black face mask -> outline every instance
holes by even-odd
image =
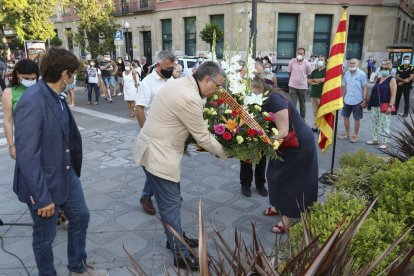
[[[169,69],[167,70],[161,69],[160,72],[164,78],[168,79],[172,77],[173,71],[173,69]]]

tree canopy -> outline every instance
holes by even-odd
[[[218,24],[214,23],[209,23],[211,24],[206,24],[202,31],[200,33],[200,38],[205,42],[211,45],[213,43],[214,37],[214,30],[216,33],[216,41],[219,42],[224,38],[224,32],[222,28]]]

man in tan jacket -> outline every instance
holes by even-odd
[[[227,157],[222,147],[208,130],[208,126],[203,117],[203,97],[211,97],[225,80],[225,74],[218,64],[209,60],[200,65],[194,75],[171,81],[165,85],[154,99],[143,127],[138,135],[133,149],[134,159],[138,164],[142,165],[156,200],[162,221],[174,228],[177,233],[183,233],[181,226],[180,212],[181,206],[180,185],[181,163],[186,139],[190,133],[201,147],[222,159]],[[191,255],[187,248],[175,238],[166,228],[167,242],[175,255],[174,262],[175,267],[185,268],[187,263],[192,270],[197,271],[199,267],[197,259]]]

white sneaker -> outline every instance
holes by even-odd
[[[109,274],[109,272],[107,270],[97,269],[90,267],[88,267],[84,272],[80,273],[75,272],[71,272],[70,271],[69,276],[108,276]]]

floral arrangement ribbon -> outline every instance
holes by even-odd
[[[237,111],[241,119],[252,129],[258,130],[262,133],[263,133],[260,137],[263,141],[271,145],[272,145],[272,141],[271,141],[262,127],[252,118],[251,117],[245,109],[232,97],[230,95],[223,87],[220,87],[218,93],[219,91],[219,98],[225,101],[226,105],[227,103],[231,109]]]

